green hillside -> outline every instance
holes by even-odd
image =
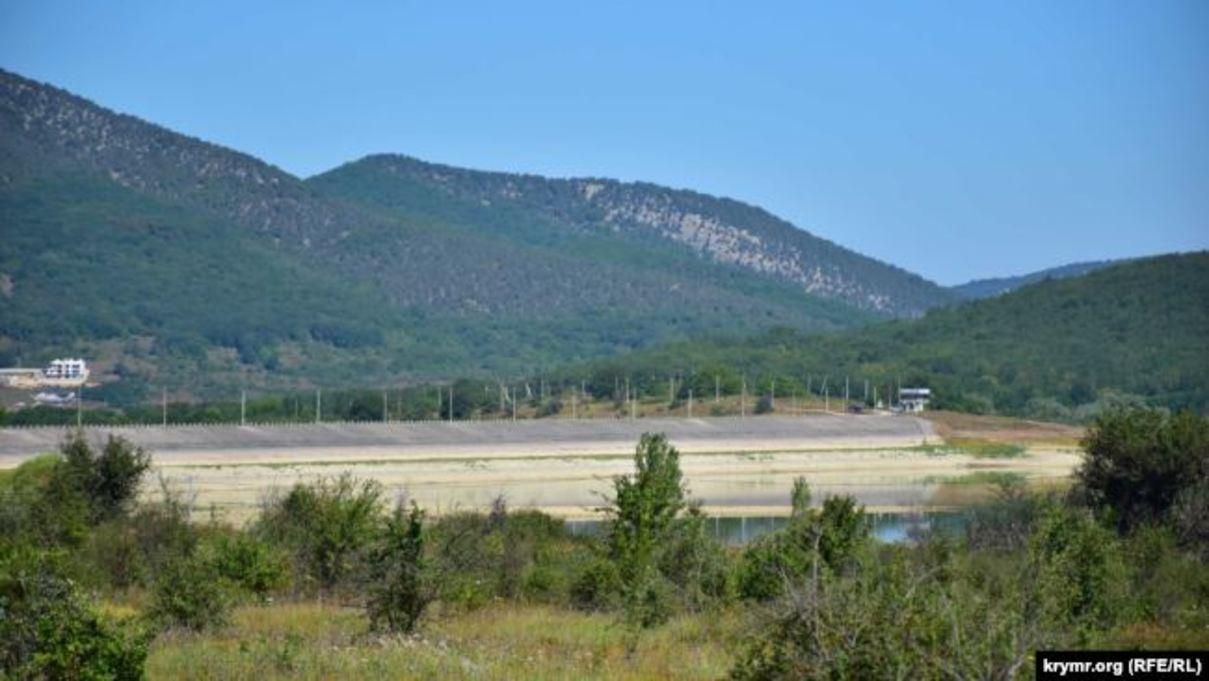
[[[543,188],[561,197],[567,183],[528,177],[523,201],[490,201],[469,182],[401,185],[392,176],[354,173],[360,163],[306,183],[258,159],[116,113],[58,89],[0,70],[0,364],[34,365],[67,353],[94,359],[102,374],[121,375],[127,388],[166,386],[202,396],[240,385],[271,387],[384,384],[451,375],[518,375],[562,362],[576,362],[703,334],[752,333],[784,325],[806,333],[852,327],[886,315],[914,314],[950,295],[920,278],[815,239],[752,207],[647,185],[628,203],[616,198],[610,211],[640,211],[660,197],[674,197],[678,216],[747,240],[734,259],[708,257],[696,245],[665,238],[655,229],[608,226],[555,214],[575,202],[530,200]],[[809,287],[795,277],[806,249],[819,285]],[[797,239],[780,245],[753,215]],[[459,171],[463,176],[507,183],[512,176]],[[685,213],[686,197],[703,204]]]
[[[309,179],[308,184],[329,194],[382,209],[384,214],[418,221],[435,220],[479,234],[625,266],[674,270],[679,274],[746,290],[773,280],[798,296],[804,291],[885,316],[911,316],[957,299],[951,292],[914,274],[851,251],[802,230],[760,208],[729,199],[645,183],[626,183],[600,178],[553,179],[532,175],[480,171],[429,163],[398,155],[375,155]]]
[[[731,382],[744,372],[753,390],[767,393],[775,376],[781,396],[805,388],[808,378],[817,393],[825,376],[832,396],[841,394],[845,376],[849,377],[853,396],[864,397],[864,380],[880,387],[880,396],[894,384],[931,386],[936,394],[936,407],[1052,418],[1079,419],[1113,401],[1138,401],[1174,408],[1209,409],[1209,253],[1201,252],[1132,261],[1075,278],[1044,281],[998,297],[930,311],[922,319],[893,321],[854,331],[808,336],[785,329],[750,338],[679,343],[567,371],[566,379],[591,379],[598,393],[608,394],[616,376],[630,376],[636,381],[665,381],[670,371],[684,376],[684,390],[696,385],[698,395],[712,394],[715,374]]]

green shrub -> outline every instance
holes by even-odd
[[[367,610],[372,628],[398,632],[412,632],[433,596],[424,555],[425,538],[423,524],[423,512],[413,504],[410,512],[405,514],[400,507],[387,522],[381,537],[369,556],[370,577]]]
[[[807,481],[804,476],[800,476],[794,479],[791,495],[791,513],[792,517],[799,517],[804,516],[809,513],[811,507],[812,495]]]
[[[264,536],[291,549],[303,583],[316,585],[325,590],[332,590],[359,568],[364,553],[377,535],[381,520],[382,490],[380,484],[372,480],[357,481],[347,473],[335,478],[324,478],[310,484],[297,483],[286,495],[270,501],[260,518],[257,530]]]
[[[677,598],[681,606],[691,611],[699,611],[711,605],[725,603],[733,594],[732,569],[724,547],[706,532],[706,519],[697,506],[690,506],[689,513],[675,521],[671,527],[659,553],[659,573],[675,587]]]
[[[1168,526],[1151,526],[1138,527],[1123,541],[1123,559],[1131,569],[1129,592],[1135,611],[1130,613],[1133,617],[1170,626],[1204,629],[1209,623],[1209,610],[1203,606],[1209,602],[1209,571],[1195,553],[1191,554],[1180,549],[1178,531]]]
[[[144,583],[147,576],[146,562],[139,539],[137,527],[123,519],[105,522],[95,528],[82,548],[81,557],[84,563],[95,569],[90,570],[90,581],[98,586],[122,589]]]
[[[45,552],[17,551],[0,560],[0,676],[7,678],[84,679],[141,679],[152,634],[135,622],[113,622],[101,617],[87,606],[73,583],[63,575],[57,563]]]
[[[521,588],[522,595],[528,600],[540,602],[556,602],[567,592],[568,586],[565,574],[554,567],[549,565],[536,565],[525,574],[524,581]]]
[[[621,578],[616,565],[613,561],[602,557],[588,563],[575,579],[571,587],[571,599],[574,606],[579,609],[589,611],[599,611],[610,610],[619,606],[622,589]]]
[[[1180,539],[1199,553],[1204,560],[1209,561],[1209,468],[1202,471],[1197,481],[1185,487],[1176,498],[1172,510],[1172,521]]]
[[[1026,483],[1021,479],[1014,477],[1000,477],[994,481],[996,488],[995,500],[972,509],[968,516],[964,532],[967,547],[976,550],[987,549],[1006,552],[1015,551],[1025,546],[1032,532],[1038,506],[1037,498],[1027,493]]]
[[[785,528],[757,539],[746,548],[738,566],[736,580],[739,595],[747,599],[767,601],[783,594],[787,586],[813,572],[817,560],[822,568],[837,572],[847,568],[870,543],[871,529],[868,519],[852,497],[834,496],[826,498],[821,509],[808,509],[809,491],[803,482],[795,484],[791,497],[794,504],[794,514]]]
[[[161,567],[155,575],[148,615],[150,619],[162,628],[180,628],[197,631],[218,627],[226,624],[231,602],[228,585],[220,577],[213,565],[199,556],[174,560]]]
[[[844,574],[824,569],[807,578],[791,581],[780,607],[740,655],[730,675],[736,679],[798,679],[811,678],[872,679],[895,678],[1013,678],[1021,674],[1038,642],[1021,609],[1022,598],[1014,586],[994,597],[962,580],[943,579],[939,576],[954,573],[954,566],[921,565],[912,559],[909,548],[888,547],[876,554],[864,554],[857,567]]]
[[[26,544],[31,543],[45,547],[68,545],[77,546],[86,538],[91,519],[89,500],[82,491],[68,481],[62,473],[62,455],[48,454],[30,459],[8,473],[0,483],[0,543]]]
[[[128,524],[134,530],[146,574],[153,575],[166,564],[192,555],[198,546],[200,535],[198,527],[191,522],[192,502],[184,497],[180,492],[169,487],[165,482],[161,481],[161,495],[158,500],[140,505],[129,519]]]
[[[1076,474],[1076,498],[1114,518],[1120,531],[1150,521],[1166,521],[1172,509],[1185,491],[1203,483],[1209,472],[1209,418],[1189,412],[1172,415],[1156,410],[1125,410],[1117,409],[1097,417],[1082,443],[1087,456]]]
[[[775,409],[773,401],[770,396],[764,395],[759,398],[755,406],[754,413],[757,414],[765,414],[772,413]]]
[[[495,500],[490,513],[464,512],[447,515],[434,522],[428,532],[433,574],[439,575],[442,602],[464,608],[478,607],[496,598],[541,600],[547,602],[564,601],[585,552],[584,542],[570,537],[563,521],[535,510],[508,511],[503,498]],[[532,577],[535,571],[541,571],[541,577]]]
[[[210,543],[205,552],[217,575],[231,584],[262,599],[266,598],[271,592],[284,588],[289,582],[288,559],[282,552],[254,535],[244,532],[218,534]]]
[[[1032,600],[1039,609],[1042,621],[1059,630],[1072,631],[1082,644],[1091,635],[1114,625],[1124,613],[1127,579],[1127,574],[1119,543],[1112,532],[1097,524],[1085,509],[1073,509],[1051,501],[1041,508],[1028,548],[1030,583],[1035,593]]]

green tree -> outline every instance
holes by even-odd
[[[405,513],[400,506],[387,522],[381,537],[368,558],[370,577],[369,595],[366,606],[372,628],[407,633],[413,630],[433,596],[428,580],[427,568],[424,558],[425,536],[423,525],[424,513],[413,503],[410,512]]]
[[[1209,467],[1209,418],[1185,411],[1171,416],[1163,411],[1142,409],[1117,409],[1097,418],[1081,443],[1087,456],[1076,474],[1076,497],[1091,506],[1109,513],[1122,531],[1146,522],[1165,521],[1182,493],[1202,484]]]
[[[615,476],[613,505],[607,510],[612,516],[607,535],[608,552],[619,573],[626,622],[632,627],[648,628],[663,622],[670,614],[668,599],[668,586],[657,568],[657,555],[679,513],[686,507],[687,490],[682,479],[678,451],[668,443],[665,435],[648,433],[641,436],[635,455],[635,474]]]
[[[91,519],[95,522],[125,514],[137,495],[143,476],[150,467],[150,454],[123,438],[109,435],[99,455],[95,454],[81,431],[69,436],[60,449],[64,462],[60,471],[65,483],[80,491],[89,501]]]
[[[379,528],[382,494],[381,485],[373,480],[356,480],[347,473],[335,478],[322,478],[311,484],[297,483],[285,496],[270,503],[260,520],[258,529],[272,539],[293,548],[300,570],[305,577],[324,589],[333,589],[358,565],[361,554],[369,547]]]

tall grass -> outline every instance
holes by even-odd
[[[146,667],[150,679],[322,679],[341,678],[386,679],[717,679],[727,674],[745,627],[743,614],[733,611],[678,617],[643,638],[633,656],[626,653],[625,632],[612,615],[583,613],[558,608],[499,603],[470,612],[448,613],[436,618],[420,634],[410,637],[370,635],[361,610],[310,602],[236,609],[228,628],[207,634],[171,634],[160,638],[154,645]]]

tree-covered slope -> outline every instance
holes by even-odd
[[[565,361],[579,361],[706,333],[755,332],[777,325],[812,331],[850,327],[873,319],[874,313],[834,297],[813,294],[797,283],[734,263],[712,261],[670,242],[578,229],[528,208],[477,204],[434,188],[417,188],[401,207],[338,192],[322,182],[304,182],[258,159],[105,109],[61,90],[0,70],[0,362],[33,365],[60,354],[80,354],[97,361],[102,372],[119,370],[128,383],[148,382],[203,391],[239,384],[379,384],[419,377],[523,372]]]
[[[733,200],[645,183],[626,183],[600,178],[554,179],[531,175],[479,171],[428,163],[400,155],[375,155],[341,167],[307,181],[330,194],[378,206],[390,213],[419,219],[430,218],[455,223],[477,232],[537,245],[558,245],[592,258],[635,260],[634,253],[655,252],[664,260],[651,266],[674,264],[682,271],[702,271],[707,280],[729,270],[784,283],[798,291],[838,300],[867,311],[890,316],[911,316],[955,298],[950,292],[916,275],[856,253],[805,232],[759,208]]]
[[[921,319],[890,321],[863,329],[815,336],[780,330],[752,338],[675,344],[580,368],[571,372],[611,384],[613,375],[646,376],[699,375],[712,390],[712,375],[746,373],[752,385],[764,385],[775,375],[784,395],[811,376],[815,390],[826,376],[834,398],[846,375],[851,378],[854,394],[862,396],[865,379],[883,387],[899,383],[933,387],[938,406],[1052,418],[1074,418],[1095,410],[1107,400],[1132,399],[1174,408],[1209,409],[1209,252],[1200,252],[1143,259],[1091,272],[1083,277],[1044,281],[998,297],[932,310]]]

